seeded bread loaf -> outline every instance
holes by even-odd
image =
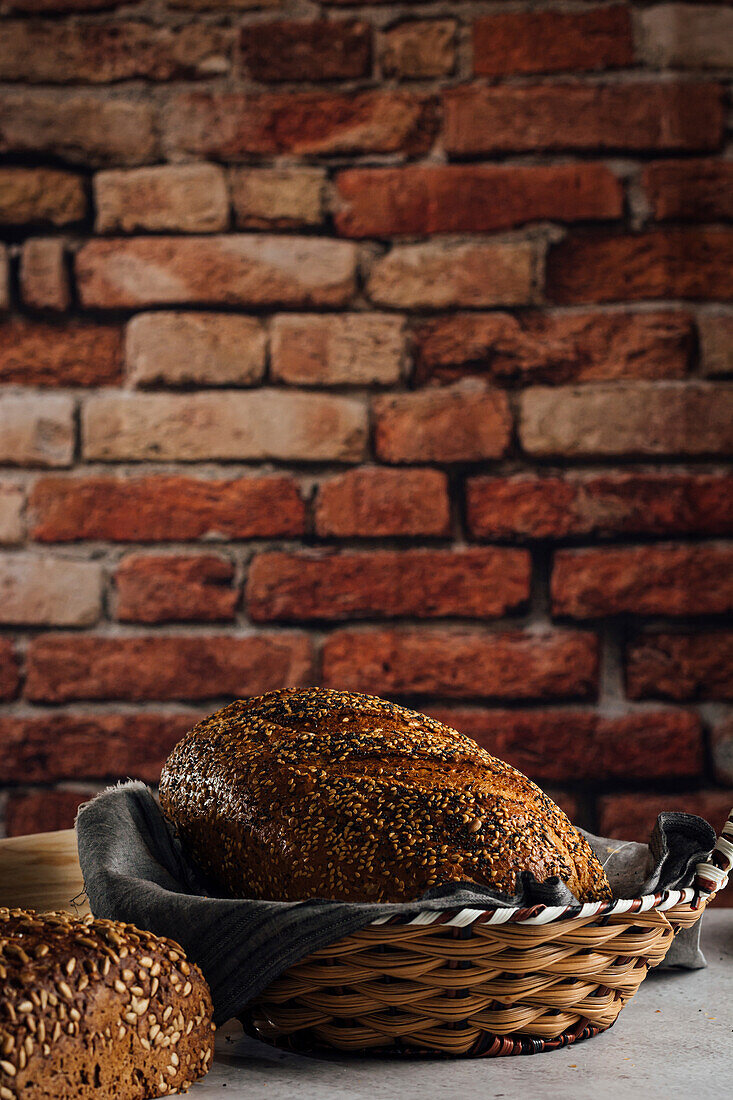
[[[233,896],[294,901],[314,897],[358,901],[403,901],[420,897],[429,887],[459,881],[490,885],[509,893],[516,892],[521,871],[531,871],[539,882],[557,874],[583,902],[612,896],[602,868],[587,842],[557,806],[520,772],[480,748],[475,742],[435,720],[374,697],[322,689],[280,691],[231,704],[197,725],[174,749],[162,770],[160,802],[194,861],[220,889]]]
[[[209,1070],[213,1049],[212,1005],[209,990],[199,970],[187,962],[179,945],[127,924],[88,917],[78,919],[65,912],[41,915],[32,911],[0,909],[0,1100],[138,1100],[186,1090],[189,1084]]]

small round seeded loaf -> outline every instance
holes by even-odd
[[[233,896],[293,900],[315,897],[357,901],[401,901],[419,898],[429,887],[457,881],[485,884],[514,894],[522,871],[531,871],[539,882],[559,875],[581,901],[611,898],[603,869],[586,841],[560,809],[520,772],[481,749],[475,742],[433,719],[374,697],[322,689],[280,691],[232,704],[200,723],[174,749],[162,770],[160,801],[193,859],[216,884]]]
[[[213,1053],[212,1005],[209,990],[199,970],[187,962],[179,945],[127,924],[89,917],[76,918],[67,913],[39,914],[32,911],[0,908],[0,1100],[75,1100],[79,1098],[126,1100],[156,1097],[187,1089],[188,1085],[208,1071]]]

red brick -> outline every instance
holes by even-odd
[[[465,383],[455,387],[379,397],[374,401],[376,451],[381,460],[393,463],[418,463],[429,462],[448,463],[477,461],[501,457],[509,445],[512,426],[512,417],[505,392],[470,383]]]
[[[699,545],[667,545],[561,550],[555,553],[551,582],[552,607],[554,614],[583,619],[624,613],[671,616],[701,614],[723,614],[733,611],[733,546]]]
[[[0,699],[6,700],[11,699],[15,696],[20,682],[19,663],[12,641],[6,638],[0,638]]]
[[[86,201],[82,178],[76,174],[55,169],[41,168],[3,167],[0,171],[0,223],[7,225],[21,225],[27,223],[47,222],[57,226],[64,225],[81,220],[86,214]]]
[[[659,298],[717,299],[724,300],[733,298],[733,231],[713,228],[670,228],[629,235],[598,233],[576,237],[570,236],[548,250],[546,279],[547,295],[553,301],[565,304],[604,301],[631,301]]]
[[[74,414],[74,400],[66,394],[35,394],[30,391],[5,395],[0,405],[0,462],[15,466],[62,467],[71,465],[73,460],[75,435]]]
[[[18,836],[69,829],[73,828],[78,806],[94,797],[95,790],[41,790],[24,793],[11,792],[8,799],[5,817],[5,829],[8,836]]]
[[[138,78],[156,81],[221,75],[229,71],[234,40],[233,30],[192,22],[175,28],[130,21],[76,23],[69,21],[35,21],[17,20],[4,23],[4,34],[0,42],[0,80],[45,83],[106,83]]]
[[[263,82],[348,80],[371,75],[371,30],[368,24],[351,20],[335,21],[302,21],[263,22],[247,25],[241,32],[241,48],[246,70],[252,79]]]
[[[76,271],[82,305],[108,309],[186,303],[246,305],[332,306],[346,304],[355,287],[356,247],[347,242],[324,239],[242,234],[229,236],[147,237],[113,240],[89,240],[76,256]]]
[[[341,620],[347,619],[408,617],[425,618],[452,616],[471,618],[492,618],[516,609],[529,599],[531,563],[527,552],[519,549],[475,548],[464,550],[427,550],[381,551],[322,555],[270,552],[257,555],[250,565],[246,596],[248,613],[254,621]]]
[[[117,593],[116,617],[121,621],[148,623],[158,623],[176,621],[222,621],[234,619],[240,592],[233,586],[234,568],[230,561],[217,555],[203,555],[173,556],[133,555],[125,559],[115,570]]]
[[[228,160],[245,159],[251,155],[274,155],[282,153],[325,155],[402,152],[414,155],[428,151],[435,132],[435,112],[431,101],[423,95],[391,90],[378,90],[347,94],[327,94],[316,92],[282,95],[271,94],[251,95],[229,92],[185,92],[174,98],[164,116],[164,143],[169,153],[188,153]]]
[[[681,700],[700,698],[733,699],[733,631],[720,631],[696,634],[676,634],[660,632],[641,634],[631,641],[626,647],[627,693],[631,699],[660,697]]]
[[[416,375],[420,382],[435,380],[445,382],[475,374],[500,381],[557,383],[611,380],[626,378],[679,378],[687,375],[694,342],[692,316],[680,310],[660,310],[646,313],[588,311],[568,314],[529,312],[517,314],[498,313],[450,315],[421,321],[414,332]]]
[[[82,416],[83,454],[86,459],[104,461],[185,461],[222,459],[237,461],[262,460],[315,462],[324,461],[357,462],[363,459],[367,440],[367,409],[361,399],[332,394],[265,388],[250,391],[209,391],[181,394],[144,394],[104,390],[87,399]]]
[[[702,150],[718,148],[722,139],[724,118],[720,87],[716,84],[639,82],[622,84],[540,84],[524,86],[464,86],[444,92],[445,146],[449,154],[460,156],[508,151],[559,150],[660,150]]]
[[[311,651],[308,637],[297,633],[271,633],[248,636],[218,635],[111,637],[87,635],[41,635],[32,639],[29,647],[26,697],[34,701],[61,702],[79,699],[95,700],[116,699],[127,701],[197,699],[253,695],[283,687],[307,683],[311,674]]]
[[[355,168],[338,173],[337,184],[341,202],[335,213],[336,228],[342,235],[352,237],[379,237],[441,233],[484,232],[544,220],[571,222],[620,217],[623,205],[623,192],[619,180],[603,164],[537,166],[495,166],[422,165],[400,168]]]
[[[152,104],[109,98],[90,92],[72,94],[36,89],[0,92],[0,153],[29,153],[36,157],[46,154],[80,164],[93,166],[146,164],[157,158],[157,142]]]
[[[700,384],[628,382],[577,387],[532,387],[521,394],[519,434],[524,451],[537,456],[561,455],[571,457],[646,455],[680,455],[729,454],[733,448],[733,390],[721,384]]]
[[[367,284],[367,294],[372,301],[387,308],[442,309],[457,307],[476,307],[526,305],[535,298],[534,271],[536,260],[536,246],[531,240],[457,242],[452,240],[433,240],[421,243],[395,246],[386,254],[374,262]]]
[[[429,707],[430,714],[475,740],[491,753],[515,766],[538,782],[564,782],[571,776],[574,780],[641,779],[694,776],[702,771],[704,759],[702,727],[699,718],[690,712],[667,710],[635,713],[607,719],[592,711],[508,711],[477,709],[454,709]]]
[[[708,820],[718,834],[721,830],[733,802],[733,790],[702,790],[689,792],[649,793],[640,792],[609,795],[601,798],[599,803],[600,817],[599,828],[602,835],[643,842],[648,842],[659,813],[666,811],[677,811],[695,814]]]
[[[71,301],[71,292],[66,264],[64,241],[58,238],[35,238],[26,241],[23,246],[19,269],[19,279],[21,296],[25,305],[35,309],[46,309],[56,311],[63,311],[69,308]]]
[[[711,736],[711,754],[715,776],[718,782],[733,785],[733,716],[729,715],[713,728]]]
[[[305,527],[305,509],[295,481],[289,476],[258,476],[214,480],[174,475],[149,475],[126,478],[100,476],[67,478],[45,477],[36,482],[29,499],[35,539],[45,542],[67,542],[85,539],[124,542],[183,541],[200,538],[243,539],[301,535]]]
[[[341,630],[331,635],[324,644],[324,683],[329,687],[386,695],[423,695],[454,698],[489,697],[512,699],[568,697],[588,698],[596,693],[598,678],[598,650],[596,637],[592,633],[557,630],[533,633],[526,631],[491,633],[474,629]]]
[[[9,277],[10,271],[9,256],[9,252],[7,248],[4,244],[0,244],[0,310],[5,310],[9,308],[10,296]]]
[[[402,470],[373,467],[352,470],[323,482],[319,487],[315,508],[315,524],[317,533],[322,536],[378,538],[388,536],[446,536],[450,528],[450,507],[446,474],[430,469],[414,469]]]
[[[455,42],[456,22],[450,19],[434,20],[425,19],[401,22],[385,31],[381,62],[384,75],[405,79],[426,79],[451,74],[455,66]]]
[[[642,184],[645,189],[655,220],[680,219],[699,221],[729,220],[733,218],[733,162],[721,160],[691,160],[664,161],[647,165],[642,172]]]
[[[552,10],[508,12],[485,16],[476,20],[473,27],[473,73],[486,76],[503,76],[519,73],[538,73],[562,71],[603,70],[631,65],[633,60],[632,34],[629,10],[624,4],[581,11],[560,11]]]
[[[56,324],[32,321],[17,318],[0,323],[0,382],[42,386],[90,386],[115,384],[121,380],[122,334],[119,326],[88,323],[71,320]]]
[[[68,780],[110,779],[131,776],[157,784],[162,765],[172,748],[201,718],[195,711],[182,714],[130,713],[54,713],[37,716],[0,716],[0,751],[3,761],[3,777],[7,782],[40,783]]]
[[[486,538],[564,538],[570,536],[608,535],[714,535],[733,534],[733,476],[724,474],[650,473],[620,472],[597,475],[566,475],[495,477],[476,477],[467,482],[466,492],[469,529],[474,536]]]

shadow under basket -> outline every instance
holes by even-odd
[[[610,1027],[651,968],[661,964],[677,932],[695,924],[716,892],[724,887],[733,862],[733,810],[708,862],[698,864],[694,887],[632,899],[562,907],[424,912],[410,920],[388,917],[318,951],[291,967],[249,1004],[241,1022],[249,1035],[287,1049],[465,1056],[497,1056],[538,1053],[591,1037]]]

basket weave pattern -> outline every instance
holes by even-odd
[[[672,891],[630,902],[594,903],[569,910],[534,909],[424,914],[410,922],[398,919],[378,922],[316,952],[278,978],[249,1007],[244,1026],[260,1038],[292,1047],[325,1046],[342,1050],[423,1051],[457,1055],[494,1055],[535,1052],[588,1037],[610,1027],[650,969],[662,962],[677,931],[698,921],[713,890],[724,886],[733,853],[733,823],[729,821],[709,863],[698,866],[697,890]]]

